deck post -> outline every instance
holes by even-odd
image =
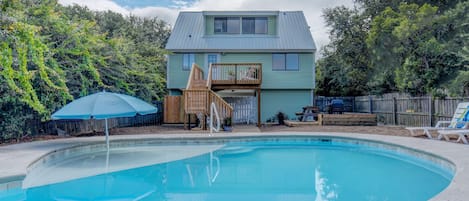
[[[257,121],[257,125],[260,129],[261,125],[261,89],[259,88],[257,88],[257,110],[258,116]]]
[[[191,130],[191,121],[190,118],[191,120],[190,114],[187,114],[188,122],[188,130]]]

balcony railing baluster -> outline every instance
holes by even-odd
[[[238,63],[234,64],[222,63],[213,63],[212,66],[211,79],[211,83],[215,85],[260,85],[262,81],[262,65],[254,63]]]

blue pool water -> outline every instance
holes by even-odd
[[[387,200],[410,201],[427,200],[436,195],[449,185],[453,176],[452,171],[435,163],[405,154],[355,143],[335,142],[328,140],[309,140],[304,141],[284,139],[279,138],[273,141],[248,141],[224,142],[220,148],[207,153],[183,159],[102,174],[22,189],[16,189],[0,192],[0,200],[145,200],[158,201],[162,200],[179,201],[239,201],[299,201],[352,200],[362,201]],[[89,159],[99,158],[97,152],[74,162],[80,165]]]

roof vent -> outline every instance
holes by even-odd
[[[187,36],[190,38],[193,36],[190,34]]]

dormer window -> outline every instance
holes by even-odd
[[[267,34],[267,26],[268,22],[267,17],[243,17],[242,20],[242,33],[245,34]]]
[[[214,33],[219,34],[239,34],[240,32],[240,18],[238,17],[215,17],[214,20]]]
[[[213,33],[218,34],[268,34],[268,17],[235,17],[214,17],[213,26]]]

